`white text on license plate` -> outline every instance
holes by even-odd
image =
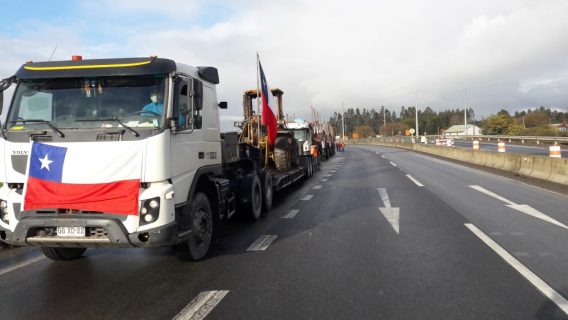
[[[57,236],[62,237],[85,237],[85,228],[83,227],[57,227]]]

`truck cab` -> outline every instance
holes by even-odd
[[[222,179],[221,144],[219,128],[219,108],[227,105],[217,101],[216,86],[219,82],[217,69],[210,67],[195,67],[156,57],[84,60],[77,58],[67,61],[25,63],[10,80],[17,84],[0,137],[0,211],[0,240],[13,245],[39,245],[48,257],[57,260],[69,260],[79,257],[88,247],[141,247],[175,245],[183,255],[194,249],[190,258],[199,259],[207,252],[211,238],[212,224],[230,211],[220,197],[229,198],[228,182]],[[203,208],[209,207],[210,215],[195,215],[194,195],[204,193],[208,202],[200,201]],[[64,158],[51,154],[52,150],[62,153]],[[124,185],[128,181],[128,191]]]

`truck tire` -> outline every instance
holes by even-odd
[[[277,170],[281,172],[285,172],[289,170],[289,162],[287,154],[287,151],[284,149],[274,149],[274,159],[275,165]]]
[[[208,198],[205,193],[199,192],[194,195],[190,211],[190,219],[192,222],[190,237],[185,241],[174,246],[174,251],[177,258],[182,261],[197,261],[202,259],[208,253],[213,235],[213,217],[212,212]]]
[[[240,215],[248,220],[254,221],[258,220],[261,216],[262,206],[262,190],[260,180],[257,174],[253,173],[248,173],[244,178],[239,188]]]
[[[71,248],[49,247],[42,247],[41,250],[46,257],[52,260],[57,261],[67,261],[79,259],[84,253],[88,249],[84,248]]]
[[[272,176],[269,171],[263,171],[262,175],[260,176],[263,178],[262,189],[262,212],[266,213],[266,212],[270,211],[272,204],[274,194],[273,191]]]

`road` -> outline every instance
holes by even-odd
[[[310,319],[568,319],[568,229],[567,197],[471,168],[408,151],[378,146],[347,146],[346,150],[326,162],[315,176],[278,197],[270,214],[256,223],[233,221],[221,226],[211,254],[206,260],[195,263],[178,262],[169,249],[89,249],[85,258],[71,262],[52,262],[35,255],[36,250],[25,250],[26,257],[0,264],[0,319],[169,319]]]
[[[549,151],[548,146],[537,146],[508,144],[506,144],[506,152],[513,153],[535,155],[540,155],[549,156]],[[489,142],[480,142],[480,150],[490,151],[497,152],[497,143]],[[455,147],[471,149],[472,147],[472,141],[454,141],[454,145]],[[562,158],[568,158],[568,149],[561,147],[561,154]]]

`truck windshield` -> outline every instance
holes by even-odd
[[[304,141],[308,139],[308,130],[306,129],[303,129],[299,130],[294,130],[294,138],[301,141]]]
[[[144,76],[102,77],[25,80],[20,81],[16,90],[7,120],[6,129],[10,131],[32,130],[46,127],[49,123],[60,129],[107,128],[122,126],[121,122],[130,127],[160,127],[163,121],[164,107],[165,75]]]

